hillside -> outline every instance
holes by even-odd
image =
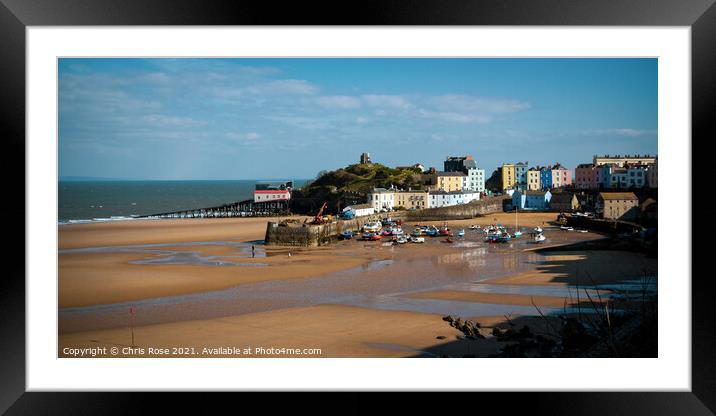
[[[378,163],[374,164],[355,164],[333,171],[324,172],[315,180],[294,191],[291,206],[292,211],[298,213],[314,213],[324,201],[328,202],[328,212],[337,213],[347,205],[366,202],[367,193],[372,189],[378,187],[388,188],[392,185],[398,188],[405,189],[409,188],[418,189],[422,186],[414,179],[414,175],[421,172],[418,168],[402,169],[391,168]]]

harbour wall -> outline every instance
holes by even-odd
[[[359,231],[363,225],[369,222],[378,221],[389,216],[394,219],[399,219],[405,221],[422,221],[466,219],[497,212],[502,212],[504,201],[509,200],[510,196],[500,196],[472,202],[468,204],[411,211],[400,211],[370,215],[347,220],[339,220],[319,225],[268,222],[264,240],[266,245],[295,246],[308,247],[326,245],[345,231]]]

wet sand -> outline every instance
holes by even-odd
[[[419,356],[424,350],[454,341],[459,331],[446,325],[439,316],[408,312],[384,311],[342,306],[324,305],[305,308],[295,308],[238,316],[231,316],[208,320],[180,322],[139,327],[135,329],[135,347],[171,348],[181,346],[195,347],[196,356],[205,357],[217,356],[203,353],[203,347],[263,347],[267,350],[271,348],[320,349],[320,353],[307,355],[254,353],[251,357],[385,357]],[[68,357],[62,352],[64,348],[99,347],[121,347],[131,346],[131,333],[129,327],[60,335],[60,356]],[[228,354],[221,357],[250,357],[242,354]],[[160,356],[130,354],[121,356]],[[176,357],[182,355],[164,355]]]
[[[656,275],[656,260],[631,252],[599,251],[535,253],[533,248],[603,238],[596,233],[569,233],[548,225],[557,214],[520,214],[520,225],[526,233],[534,226],[545,228],[545,245],[532,244],[527,237],[508,244],[485,244],[482,233],[469,229],[469,225],[499,223],[513,229],[515,214],[503,213],[488,217],[448,222],[452,229],[466,228],[466,236],[446,245],[441,238],[429,239],[425,243],[386,247],[379,242],[341,241],[326,247],[306,249],[262,246],[255,241],[262,239],[267,219],[183,220],[136,221],[60,226],[59,282],[60,290],[60,346],[128,345],[128,302],[138,308],[135,333],[138,345],[181,346],[221,346],[264,343],[266,347],[321,348],[325,357],[433,356],[474,354],[484,356],[496,352],[500,346],[493,340],[455,342],[457,331],[441,320],[442,315],[453,314],[496,325],[504,324],[505,316],[528,318],[535,313],[532,301],[547,313],[564,307],[567,287],[578,281],[580,285],[615,283],[647,274]],[[405,224],[402,229],[410,233],[416,224]],[[253,258],[250,249],[253,243],[256,250]]]

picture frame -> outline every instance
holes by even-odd
[[[692,33],[692,144],[705,141],[708,121],[715,105],[716,79],[716,56],[712,44],[716,36],[716,8],[711,0],[685,2],[640,0],[628,2],[550,1],[459,1],[455,2],[423,1],[409,6],[403,1],[381,1],[341,4],[354,12],[348,13],[316,3],[311,4],[291,3],[278,7],[273,3],[223,2],[212,3],[211,8],[198,2],[126,1],[96,0],[92,2],[36,0],[27,1],[0,0],[0,32],[3,40],[0,78],[2,97],[0,110],[8,155],[25,154],[25,41],[27,26],[184,25],[505,25],[614,26],[690,26]],[[598,414],[712,414],[716,406],[716,373],[711,355],[716,345],[715,331],[711,318],[716,315],[709,293],[709,280],[705,278],[692,280],[692,392],[608,393],[516,393],[527,397],[508,399],[499,393],[469,400],[510,402],[516,407],[541,413]],[[1,281],[0,304],[3,315],[0,337],[0,373],[3,379],[0,394],[0,411],[10,414],[39,413],[77,414],[81,413],[104,414],[127,413],[143,399],[126,393],[29,393],[25,391],[25,262],[11,261],[9,271]],[[25,210],[25,182],[11,179],[6,185],[7,201],[3,209],[4,216],[17,219]],[[8,259],[25,258],[25,224],[12,219],[6,226],[17,243],[6,249]],[[12,157],[4,164],[6,177],[18,177],[17,172],[25,172],[25,158]],[[192,396],[176,396],[171,401],[187,410]],[[354,410],[361,407],[356,398],[350,398]],[[702,180],[694,176],[694,190]],[[427,396],[413,402],[430,401]]]

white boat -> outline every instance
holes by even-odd
[[[469,228],[473,230],[479,230],[481,228],[480,225],[471,225]]]
[[[542,233],[543,231],[541,227],[535,227],[534,230],[537,233]]]
[[[404,244],[408,242],[408,239],[404,236],[400,236],[395,240],[397,244]]]
[[[363,225],[363,230],[367,232],[379,232],[382,227],[381,223],[379,222],[370,222]]]
[[[574,231],[574,228],[569,226],[560,226],[560,229],[567,231]]]
[[[411,237],[410,240],[410,242],[415,243],[423,243],[425,242],[425,238],[423,237]]]
[[[541,242],[545,241],[546,237],[542,234],[537,234],[534,238],[534,242],[538,243]]]

